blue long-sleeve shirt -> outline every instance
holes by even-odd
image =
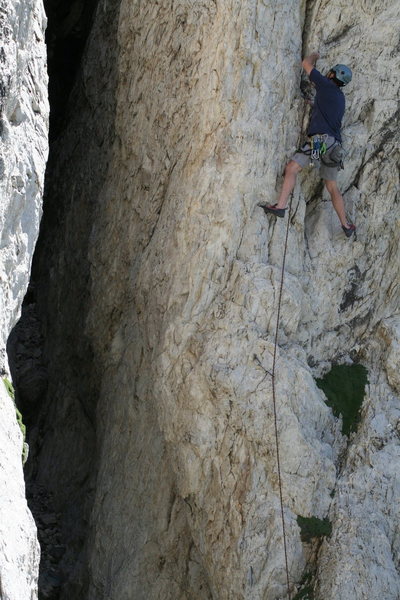
[[[322,75],[317,69],[313,68],[309,76],[310,80],[315,84],[316,90],[316,94],[308,129],[308,135],[325,134],[332,136],[341,143],[341,126],[345,108],[345,98],[343,93],[340,88],[332,80],[327,77]]]

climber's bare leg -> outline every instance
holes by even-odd
[[[296,161],[292,160],[286,165],[284,179],[282,187],[276,208],[286,208],[289,197],[294,187],[296,182],[297,175],[301,170],[302,168]]]
[[[344,201],[342,196],[338,188],[336,181],[332,180],[325,180],[325,185],[331,197],[331,201],[340,221],[341,225],[347,228],[350,227],[346,217],[345,210]]]

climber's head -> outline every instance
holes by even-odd
[[[342,64],[338,64],[332,67],[328,73],[328,77],[334,80],[337,85],[341,87],[347,85],[351,81],[352,77],[352,72],[350,68]]]

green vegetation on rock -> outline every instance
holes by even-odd
[[[336,365],[322,378],[316,378],[317,386],[323,391],[327,398],[327,405],[331,407],[335,416],[342,415],[343,422],[342,431],[343,435],[348,435],[355,430],[359,420],[361,407],[365,394],[365,387],[368,382],[368,373],[366,368],[358,363],[351,365]]]
[[[300,583],[300,589],[294,597],[293,600],[314,600],[314,596],[312,583],[313,577],[313,573],[310,572],[306,572],[303,577]]]
[[[7,391],[8,395],[10,396],[14,403],[15,403],[15,393],[14,388],[12,384],[8,379],[4,377],[3,380],[3,382]]]
[[[301,540],[304,542],[310,542],[312,538],[318,538],[331,535],[332,527],[331,523],[328,518],[321,519],[314,517],[303,517],[299,515],[297,518],[297,522],[301,530]]]
[[[21,413],[18,409],[15,402],[15,393],[14,388],[11,382],[4,376],[3,381],[8,394],[13,401],[15,407],[16,413],[16,418],[21,431],[23,436],[23,441],[22,460],[24,465],[28,457],[29,447],[25,440],[26,438],[26,427],[23,422]]]
[[[294,596],[293,600],[314,600],[314,596],[313,591],[311,586],[307,586],[303,588]]]

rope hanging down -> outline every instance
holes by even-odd
[[[275,375],[279,327],[284,277],[286,257],[288,242],[288,236],[291,212],[291,209],[293,194],[291,194],[289,204],[287,224],[281,272],[281,278],[279,292],[275,334],[273,360],[271,377],[272,379],[272,393],[273,403],[274,423],[277,465],[279,489],[282,529],[286,574],[287,582],[288,600],[291,600],[291,595],[289,577],[285,521],[283,504],[282,481],[280,462],[279,442],[277,418],[276,398]]]

